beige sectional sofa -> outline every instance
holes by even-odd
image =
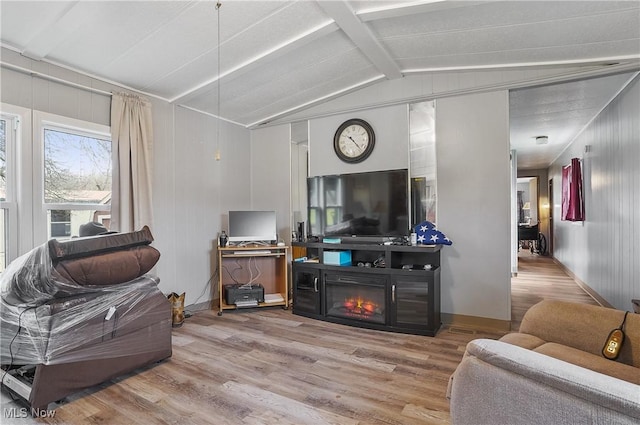
[[[619,356],[615,361],[607,359],[602,355],[602,349],[611,330],[620,326],[624,316],[624,311],[589,305],[558,301],[545,300],[535,305],[525,314],[519,332],[508,334],[499,340],[477,339],[468,344],[465,355],[451,379],[448,393],[453,424],[510,424],[640,424],[640,315],[629,313],[624,326],[626,337]]]

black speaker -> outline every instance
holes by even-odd
[[[298,222],[297,224],[298,228],[297,233],[298,242],[304,242],[305,238],[305,223],[303,222]]]

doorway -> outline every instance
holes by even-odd
[[[518,225],[533,225],[538,224],[539,220],[538,205],[538,190],[539,182],[538,177],[518,177],[517,182],[518,219]]]
[[[546,170],[530,170],[520,172],[517,179],[516,188],[516,206],[515,219],[518,224],[518,254],[522,252],[523,248],[538,256],[550,255],[548,245],[550,225],[550,208],[548,179]]]

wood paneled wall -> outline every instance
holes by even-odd
[[[640,78],[637,74],[623,91],[590,123],[571,145],[552,165],[548,176],[554,180],[554,256],[577,277],[615,307],[621,309],[632,310],[631,299],[640,297]],[[561,221],[561,169],[575,157],[582,158],[586,218],[584,222]]]

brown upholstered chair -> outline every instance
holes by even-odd
[[[160,257],[160,253],[150,245],[153,239],[147,226],[136,232],[73,239],[61,242],[54,239],[19,258],[10,264],[0,278],[1,298],[1,341],[2,384],[27,401],[33,409],[46,409],[49,404],[71,394],[171,356],[171,310],[169,302],[157,286],[159,279],[149,273]]]

